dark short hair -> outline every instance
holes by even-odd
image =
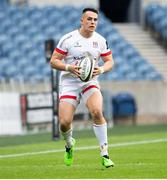
[[[82,14],[83,14],[88,11],[91,11],[97,14],[99,14],[98,10],[94,8],[85,8],[82,10]]]

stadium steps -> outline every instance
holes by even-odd
[[[142,29],[142,27],[137,24],[133,23],[115,23],[114,25],[123,37],[129,42],[136,48],[137,48],[139,53],[145,58],[147,59],[149,63],[150,63],[163,75],[165,80],[167,80],[167,53],[162,47],[162,46],[157,43],[151,36],[149,32]]]

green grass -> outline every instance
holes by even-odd
[[[33,179],[42,178],[52,179],[59,178],[99,178],[167,178],[167,141],[162,142],[121,146],[110,147],[109,151],[112,158],[115,163],[115,167],[106,169],[101,166],[101,160],[99,154],[99,148],[84,150],[76,150],[74,164],[70,167],[66,167],[63,162],[63,152],[54,152],[50,153],[16,157],[4,158],[0,158],[0,178],[15,178],[20,179],[29,178]],[[0,155],[15,154],[21,153],[63,149],[64,145],[63,139],[55,142],[51,140],[51,136],[48,132],[43,134],[9,137],[0,137]],[[167,125],[153,125],[151,126],[117,126],[108,130],[109,144],[115,145],[116,143],[131,142],[135,142],[159,139],[167,139]],[[77,141],[76,148],[88,146],[89,147],[98,145],[92,130],[86,130],[84,131],[75,131],[74,135]]]

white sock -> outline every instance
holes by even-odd
[[[72,144],[73,146],[72,137],[72,129],[71,129],[66,132],[62,132],[60,129],[61,134],[66,142],[66,146],[67,148],[71,148]]]
[[[98,140],[100,145],[101,155],[102,156],[107,155],[108,157],[108,147],[107,132],[107,124],[105,123],[106,124],[99,125],[93,124],[93,126],[94,132]]]

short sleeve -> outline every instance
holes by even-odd
[[[68,51],[68,39],[72,36],[68,36],[66,35],[62,37],[58,43],[57,47],[55,49],[56,51],[63,55],[67,55]]]
[[[100,56],[103,56],[101,57],[106,56],[107,56],[111,54],[112,54],[111,50],[108,45],[107,41],[104,39],[102,39],[101,44],[101,52]]]

